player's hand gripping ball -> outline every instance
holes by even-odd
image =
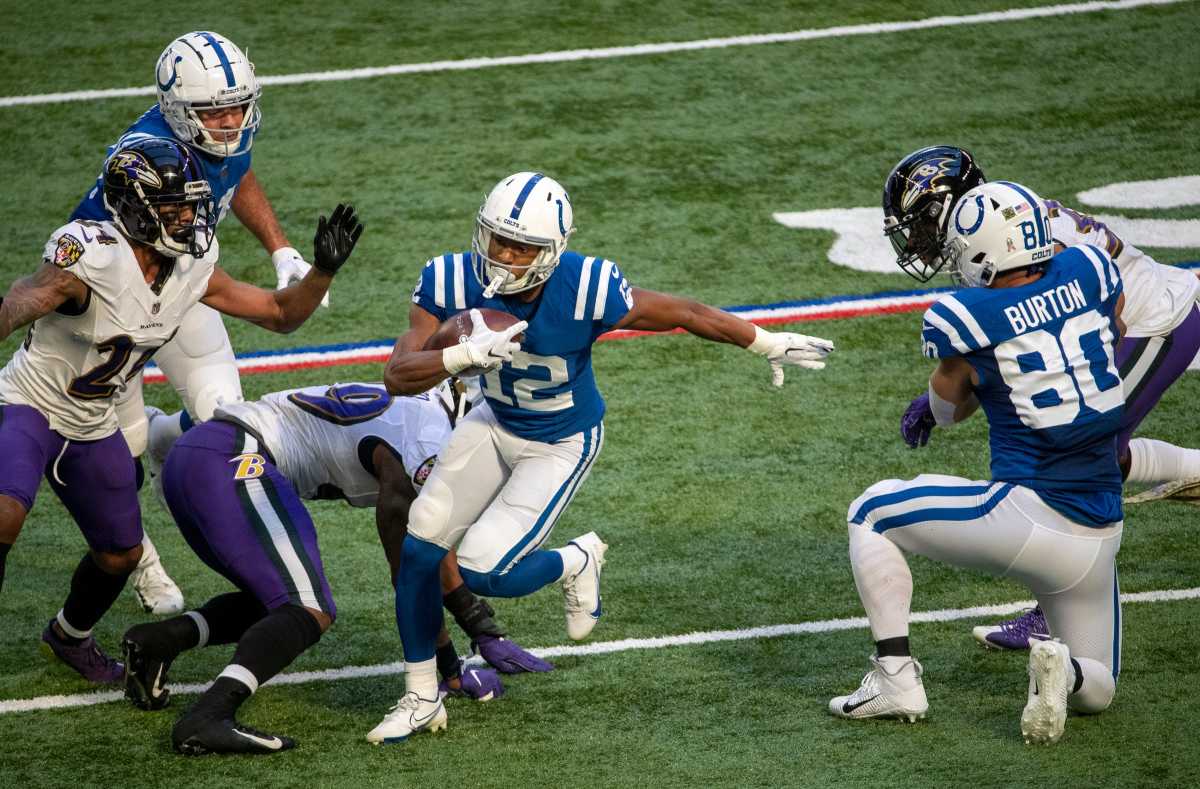
[[[442,350],[445,367],[450,374],[462,376],[479,375],[498,368],[503,362],[511,359],[513,352],[519,349],[527,323],[508,313],[498,310],[482,308],[457,313],[444,321],[425,343],[423,350]]]

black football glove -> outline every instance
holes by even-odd
[[[363,231],[363,225],[358,221],[352,205],[338,204],[328,221],[324,215],[319,216],[318,226],[314,239],[314,264],[317,269],[331,276],[335,275],[349,257]]]

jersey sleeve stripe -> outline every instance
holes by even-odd
[[[953,295],[941,297],[940,303],[949,309],[961,322],[970,335],[975,344],[975,349],[986,347],[991,344],[985,331],[968,309]]]
[[[604,260],[598,277],[594,307],[592,315],[593,320],[598,320],[602,319],[604,315],[609,287],[608,287],[614,265],[612,261]]]
[[[972,349],[964,340],[957,329],[948,318],[936,312],[939,304],[935,304],[925,313],[924,320],[943,333],[955,350],[962,354],[969,353]]]
[[[445,256],[434,259],[434,301],[437,307],[446,308],[445,291]]]
[[[464,264],[464,257],[462,253],[454,254],[453,262],[454,266],[454,309],[459,310],[466,309],[465,279]]]
[[[1095,271],[1100,290],[1101,302],[1107,302],[1110,294],[1109,282],[1105,265],[1093,248],[1087,245],[1072,247],[1081,251],[1092,265]]]
[[[582,320],[584,319],[587,302],[588,289],[592,267],[595,260],[595,257],[588,257],[584,260],[581,270],[574,315],[574,320]]]

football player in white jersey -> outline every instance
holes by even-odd
[[[923,399],[939,427],[949,427],[982,408],[989,423],[992,480],[974,481],[941,474],[923,474],[911,480],[888,479],[874,484],[848,507],[849,560],[875,643],[872,667],[857,690],[829,701],[829,713],[844,718],[898,717],[914,722],[928,711],[921,666],[910,652],[908,623],[914,584],[903,552],[1016,580],[1029,588],[1044,607],[1053,640],[1038,641],[1030,650],[1029,693],[1020,726],[1026,742],[1054,743],[1062,736],[1068,708],[1095,714],[1111,704],[1120,668],[1121,620],[1115,561],[1122,534],[1121,476],[1113,440],[1121,428],[1124,397],[1116,359],[1123,298],[1120,272],[1103,249],[1083,244],[1056,253],[1047,210],[1037,194],[1015,183],[999,181],[975,186],[953,205],[944,252],[961,289],[944,295],[925,313],[921,338],[926,356],[939,360]]]
[[[119,682],[123,667],[97,647],[91,630],[115,599],[142,554],[142,531],[134,468],[118,424],[113,401],[161,346],[177,334],[185,314],[198,302],[280,333],[298,328],[318,305],[334,275],[349,256],[361,231],[352,208],[340,205],[329,220],[320,219],[315,240],[317,266],[298,283],[281,291],[269,292],[233,279],[217,265],[218,247],[211,221],[214,209],[210,188],[190,149],[171,138],[133,140],[115,151],[105,166],[104,195],[115,219],[111,222],[74,221],[57,230],[48,241],[40,269],[13,284],[0,307],[0,339],[29,324],[24,343],[0,373],[0,571],[33,503],[43,474],[77,522],[90,547],[74,574],[66,604],[43,632],[43,641],[52,652],[93,682]]]
[[[189,431],[175,445],[164,468],[164,496],[188,543],[202,560],[240,589],[217,597],[195,611],[165,621],[135,626],[125,634],[126,694],[139,708],[159,709],[169,702],[166,672],[180,652],[199,646],[237,642],[237,652],[214,684],[173,728],[174,748],[190,755],[212,752],[272,753],[292,747],[295,741],[257,731],[236,721],[236,709],[250,694],[318,640],[337,614],[322,566],[314,523],[300,499],[339,499],[359,507],[375,507],[379,534],[394,578],[411,504],[426,480],[465,405],[458,390],[450,383],[412,397],[391,397],[381,384],[352,383],[310,387],[269,394],[257,401],[226,404],[217,409],[214,419]],[[443,629],[436,654],[442,692],[486,701],[503,694],[503,687],[494,671],[473,668],[464,671],[448,635]]]
[[[159,57],[155,71],[158,102],[137,119],[110,149],[137,138],[173,136],[191,148],[212,190],[216,211],[210,222],[219,223],[231,210],[262,245],[275,265],[279,289],[300,280],[310,268],[298,251],[291,246],[251,165],[252,146],[262,118],[258,102],[261,91],[253,66],[243,51],[227,38],[209,31],[194,31],[172,41]],[[117,411],[123,433],[135,457],[145,454],[152,474],[156,474],[172,442],[190,423],[206,421],[219,403],[241,400],[242,392],[234,356],[226,330],[217,312],[200,303],[187,313],[177,336],[156,354],[155,361],[178,393],[185,410],[155,420],[151,430],[146,416],[161,413],[158,409],[143,409],[140,373],[131,380],[118,400]],[[183,595],[164,570],[151,540],[143,539],[143,557],[130,580],[145,610],[160,614],[182,611]],[[110,218],[103,200],[103,184],[100,176],[69,218],[102,221]]]
[[[1164,441],[1131,436],[1174,381],[1181,377],[1200,349],[1200,282],[1192,272],[1160,263],[1123,240],[1101,222],[1052,200],[1044,202],[1056,250],[1087,243],[1105,249],[1121,272],[1125,296],[1123,318],[1128,330],[1117,345],[1117,359],[1126,402],[1118,439],[1118,458],[1125,481],[1141,483],[1166,483],[1186,489],[1200,481],[1200,450],[1174,446]],[[899,162],[888,177],[883,194],[886,232],[898,253],[897,264],[916,279],[925,282],[942,269],[951,206],[967,191],[986,180],[972,154],[954,146],[935,146],[914,151]],[[1030,638],[1044,638],[1049,630],[1042,611],[1038,606],[998,625],[974,627],[974,638],[989,648],[1027,650]],[[919,399],[905,416],[905,439],[912,446],[923,445],[934,423],[926,402]]]
[[[459,567],[468,587],[477,594],[506,597],[526,595],[550,583],[562,582],[569,637],[586,638],[601,614],[599,578],[607,547],[593,531],[554,551],[540,548],[591,469],[603,445],[605,407],[591,368],[591,345],[609,328],[660,331],[680,328],[704,339],[741,346],[768,359],[776,385],[782,385],[784,364],[820,370],[833,343],[801,334],[768,332],[721,310],[680,297],[632,288],[613,262],[566,249],[574,228],[572,201],[559,183],[540,173],[524,172],[506,177],[493,188],[478,212],[472,251],[435,258],[427,263],[412,298],[408,331],[398,339],[384,374],[389,393],[418,393],[453,374],[481,375],[485,399],[460,422],[412,509],[396,584],[397,621],[406,660],[406,694],[367,738],[372,743],[398,742],[419,731],[445,728],[446,715],[437,693],[435,642],[442,618],[438,598],[438,568],[447,552],[457,547]],[[441,350],[423,350],[426,342],[451,314],[472,309],[472,330],[466,341]],[[476,308],[498,309],[519,319],[506,329],[493,331]]]

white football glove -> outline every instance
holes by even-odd
[[[277,290],[281,290],[303,279],[312,267],[294,247],[283,247],[272,253],[271,258],[277,273]],[[329,295],[327,291],[320,304],[325,307],[329,307]]]
[[[768,332],[756,326],[756,335],[754,340],[746,349],[767,357],[772,369],[772,384],[776,387],[782,387],[784,380],[783,365],[793,365],[808,369],[823,369],[825,365],[823,359],[834,350],[834,343],[824,339],[791,332]]]
[[[487,326],[482,316],[477,309],[471,309],[472,333],[466,341],[447,348],[442,351],[444,368],[451,374],[477,375],[499,368],[503,362],[511,360],[513,352],[520,350],[520,344],[511,338],[524,331],[528,325],[526,321],[520,321],[501,331],[494,331]]]

